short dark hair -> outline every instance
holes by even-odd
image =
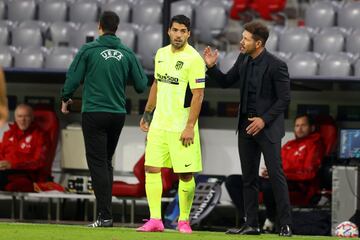
[[[114,12],[112,11],[104,11],[101,16],[99,22],[100,26],[105,33],[115,33],[117,30],[118,26],[120,22],[119,16]]]
[[[190,20],[187,16],[183,15],[176,15],[171,18],[169,28],[171,28],[174,22],[185,25],[188,31],[190,31],[191,27],[191,22]]]
[[[248,31],[249,32],[253,35],[253,39],[256,41],[260,40],[261,42],[262,40],[262,45],[265,46],[265,44],[269,36],[269,31],[267,27],[263,23],[256,21],[251,21],[253,22],[246,23],[244,26],[244,30]]]
[[[306,119],[307,117],[308,124],[311,126],[315,126],[315,122],[314,118],[310,115],[306,113],[302,113],[304,114],[298,114],[295,118],[294,123],[297,119],[305,117]]]

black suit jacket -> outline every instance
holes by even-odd
[[[290,80],[286,63],[276,57],[264,49],[264,55],[258,75],[259,82],[257,83],[256,102],[256,110],[259,115],[265,122],[265,127],[263,130],[268,139],[273,143],[281,141],[281,138],[285,135],[284,122],[284,112],[287,108],[290,101]],[[244,84],[246,77],[246,69],[250,56],[245,54],[240,53],[232,68],[225,74],[220,71],[216,66],[208,69],[206,73],[209,79],[216,80],[221,87],[225,88],[229,87],[238,81],[240,81],[240,93],[242,93],[245,86]]]

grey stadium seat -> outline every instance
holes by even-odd
[[[215,1],[206,1],[201,4],[195,8],[195,26],[197,38],[201,42],[209,44],[213,42],[213,38],[218,36],[224,32],[227,22],[227,18],[226,10],[224,6],[221,2]]]
[[[307,7],[305,14],[305,22],[306,26],[313,27],[330,27],[335,25],[335,20],[336,12],[333,4],[329,1],[316,1]]]
[[[237,50],[226,53],[226,54],[219,64],[220,65],[219,67],[222,72],[225,73],[229,70],[230,70],[232,66],[233,66],[237,59],[240,53],[238,50]]]
[[[348,56],[344,53],[334,53],[328,55],[320,62],[319,69],[319,75],[324,75],[334,77],[346,77],[350,75],[351,73],[351,64],[349,56]]]
[[[276,31],[270,31],[269,36],[267,40],[265,45],[266,49],[272,52],[273,51],[277,51],[278,47],[278,35]]]
[[[19,53],[15,54],[15,58],[14,67],[21,68],[42,68],[43,66],[44,58],[43,53],[40,48],[26,48],[28,49],[24,49]]]
[[[48,1],[39,2],[38,9],[39,7],[39,20],[41,20],[47,22],[55,22],[66,21],[67,13],[67,5],[66,1],[62,0],[46,0]]]
[[[293,53],[285,52],[274,51],[270,53],[272,54],[276,57],[285,62],[286,62],[291,58],[292,54]]]
[[[183,0],[179,1],[173,2],[171,4],[171,17],[176,16],[174,15],[179,15],[181,14],[186,16],[192,19],[193,15],[193,7],[191,3],[187,1]]]
[[[7,24],[4,22],[0,22],[0,46],[4,45],[8,45],[9,41],[9,30]]]
[[[302,53],[297,53],[292,56],[292,58],[287,61],[288,68],[290,76],[291,77],[308,76],[312,76],[317,75],[318,71],[318,62],[313,52],[306,52]]]
[[[114,1],[103,4],[101,8],[101,11],[114,11],[118,15],[120,19],[120,23],[126,22],[130,22],[130,18],[131,8],[130,4],[125,0],[119,1]]]
[[[346,51],[349,52],[353,53],[355,54],[360,53],[360,28],[359,28],[355,30],[348,36],[347,35],[346,42]]]
[[[13,57],[14,51],[12,51],[10,46],[0,46],[0,66],[5,67],[12,67],[13,61]]]
[[[338,14],[338,25],[347,28],[359,28],[360,24],[360,2],[350,2],[343,7],[344,8],[339,9]]]
[[[45,68],[50,69],[58,69],[67,70],[70,65],[74,57],[74,49],[65,47],[58,47],[51,50],[50,53],[45,56]]]
[[[22,28],[31,28],[33,29],[40,28],[40,31],[44,34],[48,29],[48,24],[42,21],[32,20],[27,20],[29,21],[24,21],[20,23],[19,23],[17,27]]]
[[[134,51],[135,51],[136,45],[136,32],[132,24],[128,23],[120,23],[120,24],[116,33],[117,36],[121,39],[122,43],[130,48]]]
[[[161,18],[162,14],[162,5],[156,0],[148,0],[135,4],[133,8],[132,21],[134,23],[139,25],[146,26],[155,24],[160,23]]]
[[[80,26],[79,30],[76,32],[72,32],[70,36],[70,46],[76,47],[79,48],[84,44],[86,43],[86,40],[89,35],[95,39],[98,37],[98,23],[94,22],[91,23],[84,23],[84,24]]]
[[[54,22],[49,28],[50,33],[50,37],[53,42],[56,46],[61,45],[70,45],[70,39],[71,33],[74,33],[76,29],[76,25],[74,23],[70,22]]]
[[[0,1],[0,20],[5,18],[5,12],[6,14],[5,9],[6,9],[5,6],[5,2],[4,1]]]
[[[153,70],[154,68],[154,58],[157,51],[161,46],[162,48],[162,25],[158,24],[154,24],[156,25],[151,25],[144,28],[144,30],[139,32],[138,37],[138,43],[137,52],[140,58],[140,60],[144,68],[148,70]]]
[[[315,35],[314,40],[314,49],[313,47],[314,52],[325,53],[331,53],[340,52],[344,50],[345,39],[343,34],[341,30],[338,28],[333,27],[335,28],[326,28],[322,30],[319,34]]]
[[[73,22],[80,23],[97,22],[98,20],[98,6],[96,2],[91,0],[79,0],[74,2],[74,3],[70,5],[69,14],[69,20]]]
[[[294,53],[301,52],[305,52],[310,50],[311,42],[311,38],[309,32],[304,28],[300,28],[294,27],[296,28],[291,28],[287,29],[280,35],[279,40],[279,46],[278,44],[279,51],[286,52],[290,52]]]
[[[33,0],[12,0],[14,1],[9,1],[7,5],[8,7],[8,19],[12,21],[21,21],[32,20],[35,18],[36,8],[36,2]]]
[[[41,30],[41,28],[36,26],[24,26],[22,27],[18,27],[13,29],[12,32],[12,45],[16,46],[17,47],[38,47],[42,46],[43,42]]]
[[[355,64],[354,66],[355,72],[355,76],[360,77],[360,59],[358,59]]]

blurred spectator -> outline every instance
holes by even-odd
[[[288,142],[281,148],[281,154],[284,172],[288,183],[289,189],[296,189],[299,182],[304,183],[303,181],[313,179],[316,175],[320,167],[321,161],[324,155],[324,147],[319,133],[315,131],[315,125],[313,119],[307,114],[296,116],[294,130],[295,139]],[[273,194],[272,188],[269,179],[267,169],[263,168],[260,172],[260,184],[259,188],[263,193],[263,201],[266,208],[266,219],[263,226],[263,230],[270,232],[274,231],[276,212],[275,200]],[[240,220],[240,224],[244,224],[245,213],[244,208],[242,187],[243,189],[242,175],[230,175],[226,181],[226,187],[232,200],[239,212]]]
[[[38,178],[38,174],[37,170],[41,168],[45,163],[47,152],[47,142],[45,139],[44,134],[37,125],[33,121],[33,111],[31,107],[25,104],[19,104],[15,110],[15,123],[9,125],[10,129],[5,132],[1,143],[0,144],[0,190],[13,191],[19,191],[30,192],[34,191],[33,184]]]

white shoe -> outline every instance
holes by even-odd
[[[274,228],[274,221],[273,223],[270,219],[266,218],[265,222],[264,222],[262,230],[265,232],[273,232]]]

